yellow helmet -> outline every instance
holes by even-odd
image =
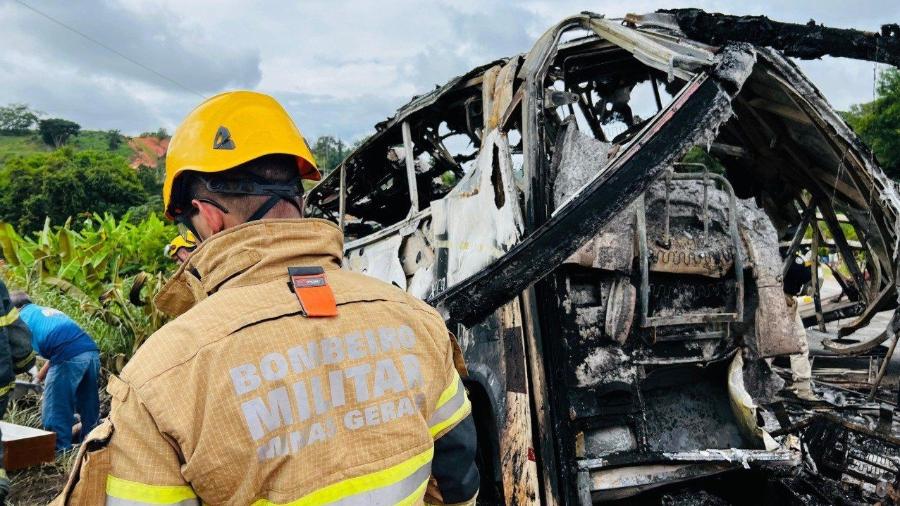
[[[182,190],[178,183],[179,175],[186,171],[209,173],[225,171],[249,161],[266,155],[277,154],[292,155],[296,157],[301,179],[319,180],[321,176],[317,169],[315,160],[303,136],[282,106],[273,98],[264,94],[248,91],[233,91],[217,95],[205,101],[192,111],[177,129],[169,144],[166,159],[166,177],[163,188],[163,199],[166,216],[171,219],[183,213],[178,196]]]
[[[197,243],[195,236],[189,230],[184,235],[180,234],[176,235],[164,249],[164,254],[169,257],[174,259],[180,249],[184,248],[190,250],[196,249]]]

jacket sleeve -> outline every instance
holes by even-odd
[[[10,352],[13,359],[13,366],[15,374],[20,374],[28,371],[35,365],[36,359],[36,353],[32,346],[31,334],[30,330],[21,317],[17,317],[15,321],[7,327],[7,333],[9,337]]]
[[[135,391],[123,381],[111,375],[107,389],[113,398],[110,417],[88,435],[81,449],[66,487],[53,504],[100,504],[128,506],[160,505],[199,506],[200,501],[191,487],[183,478],[180,471],[181,461],[176,445],[160,432]]]
[[[0,279],[0,397],[8,394],[14,388],[15,380],[14,367],[10,345],[10,336],[8,331],[18,318],[18,311],[12,306],[7,289],[5,284]],[[0,467],[2,467],[2,462],[0,462]]]
[[[460,350],[453,336],[443,328],[446,334],[445,367],[443,378],[444,388],[429,421],[430,430],[434,439],[434,457],[432,465],[432,475],[436,481],[444,504],[474,504],[480,484],[479,472],[476,466],[477,436],[472,416],[471,404],[465,387],[460,376],[459,369],[466,373]]]

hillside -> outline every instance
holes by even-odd
[[[155,136],[141,136],[133,137],[123,136],[123,142],[113,151],[129,160],[130,165],[134,168],[141,166],[156,167],[161,157],[163,157],[168,146],[169,138],[165,137],[161,139]],[[36,133],[18,136],[14,135],[0,135],[0,165],[9,158],[16,155],[51,151],[52,148],[43,143]],[[66,144],[77,150],[91,150],[109,151],[109,133],[102,131],[83,130]]]
[[[129,159],[132,167],[136,168],[140,166],[155,167],[158,165],[160,158],[164,157],[169,143],[170,137],[159,138],[155,136],[145,136],[128,138],[127,145],[133,155]]]

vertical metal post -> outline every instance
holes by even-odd
[[[650,79],[655,100],[658,111],[661,111],[663,108],[658,87],[658,84],[654,76],[651,75]]]
[[[782,277],[786,276],[791,264],[795,253],[799,250],[802,240],[809,225],[810,218],[815,212],[812,202],[807,204],[801,201],[801,205],[802,209],[801,218],[786,254],[782,269]]]
[[[894,334],[893,339],[888,351],[882,360],[882,363],[877,376],[872,385],[868,398],[869,402],[871,402],[875,399],[879,385],[884,377],[887,368],[891,360],[900,337],[892,330],[895,324],[893,316],[892,319],[888,326],[886,331]]]
[[[708,173],[708,169],[704,163],[703,182],[703,221],[704,233],[703,231],[704,242],[708,239],[709,218],[708,203],[708,188],[709,182]]]
[[[733,265],[735,270],[736,292],[736,301],[735,312],[737,321],[742,321],[744,313],[744,263],[741,238],[738,226],[738,221],[736,205],[736,197],[732,188],[725,178],[719,176],[714,176],[723,183],[723,187],[727,190],[729,198],[729,229],[734,249]],[[704,178],[708,178],[708,172],[704,171]]]
[[[638,240],[639,254],[639,267],[641,271],[641,283],[639,296],[641,308],[640,323],[641,327],[646,327],[648,323],[649,309],[649,268],[648,249],[646,231],[645,202],[643,193],[635,201],[635,223]]]
[[[415,169],[414,146],[411,139],[411,133],[409,123],[405,121],[402,124],[402,134],[405,152],[405,156],[408,185],[410,195],[411,207],[411,214],[415,213],[419,211],[419,206],[416,175]]]
[[[812,233],[811,252],[812,257],[811,274],[811,283],[813,291],[813,297],[814,307],[818,324],[818,329],[821,333],[826,331],[822,309],[818,274],[819,260],[819,227],[817,215],[817,209],[814,205],[811,209],[812,213],[812,217],[811,221],[813,234]]]
[[[345,165],[341,164],[338,169],[340,171],[339,176],[340,187],[339,188],[339,225],[342,232],[344,232],[346,207],[346,178]]]
[[[669,248],[671,244],[670,233],[670,189],[673,169],[669,169],[666,173],[665,182],[665,224],[663,241],[665,248]]]

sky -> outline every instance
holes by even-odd
[[[828,26],[878,30],[881,24],[900,21],[900,2],[893,0],[746,0],[696,0],[692,1],[610,0],[501,1],[487,0],[311,0],[295,1],[213,0],[0,0],[0,105],[24,102],[50,116],[74,120],[87,129],[118,129],[129,136],[163,127],[172,132],[185,115],[205,98],[230,89],[252,89],[271,94],[282,102],[306,136],[333,135],[351,142],[372,132],[374,124],[389,116],[414,95],[424,93],[479,64],[527,51],[543,31],[565,16],[588,10],[613,17],[665,8],[690,6],[732,14],[764,14],[776,20],[805,23],[811,19]],[[800,61],[800,66],[836,108],[873,99],[873,63],[826,57],[815,61]],[[58,23],[89,37],[91,41]]]

